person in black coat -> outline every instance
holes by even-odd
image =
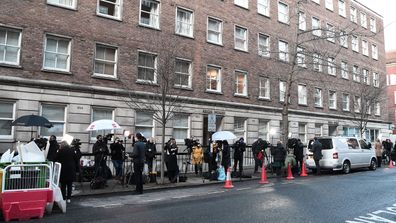
[[[224,168],[224,169],[226,173],[228,169],[231,165],[231,162],[230,147],[227,140],[223,140],[222,143],[222,157],[221,164]]]
[[[97,140],[93,146],[93,150],[95,165],[95,173],[96,177],[99,176],[103,177],[103,178],[107,179],[106,168],[106,162],[107,156],[109,153],[106,142],[103,139],[102,135],[98,135],[97,138]]]
[[[276,147],[273,148],[271,152],[272,155],[274,160],[273,165],[274,172],[279,176],[281,175],[281,171],[284,165],[285,160],[286,156],[286,151],[281,141],[278,141]]]
[[[136,192],[140,194],[144,193],[143,192],[143,179],[142,175],[144,166],[145,158],[145,154],[146,144],[144,141],[144,137],[140,134],[142,133],[137,133],[136,136],[136,141],[134,145],[132,154],[134,171],[136,184]]]
[[[78,170],[79,161],[75,152],[65,141],[62,141],[59,149],[55,157],[55,161],[60,163],[61,165],[61,169],[60,180],[61,188],[63,199],[70,203],[71,196],[72,192],[72,184],[76,177],[76,173]],[[67,188],[67,192],[66,194],[66,190]]]
[[[166,153],[168,158],[168,162],[167,169],[168,177],[171,183],[173,183],[177,182],[177,176],[179,172],[179,168],[177,162],[178,146],[177,148],[176,140],[173,138],[171,138],[168,143],[167,147],[166,148]]]
[[[314,141],[312,146],[312,150],[315,163],[316,167],[316,174],[319,175],[320,173],[320,159],[322,159],[322,145],[316,137],[315,136]]]
[[[153,171],[153,160],[155,159],[155,155],[157,151],[156,150],[156,146],[154,137],[150,137],[146,144],[146,149],[145,156],[148,167],[149,173],[152,173]]]
[[[122,175],[123,162],[124,154],[125,149],[122,143],[118,137],[117,137],[114,142],[110,145],[111,155],[112,162],[114,167],[116,171],[116,178],[120,178]]]
[[[49,147],[47,156],[47,160],[51,161],[55,161],[55,158],[57,153],[59,149],[59,145],[56,139],[56,137],[55,135],[51,135],[49,139]]]
[[[300,139],[298,139],[297,142],[296,146],[294,148],[294,153],[297,165],[297,166],[299,169],[298,174],[302,173],[301,172],[302,164],[304,156],[303,151],[304,146]]]
[[[237,169],[238,163],[239,165],[239,176],[242,176],[243,166],[243,153],[244,153],[246,149],[246,145],[242,136],[238,141],[235,142],[233,146],[234,152],[234,169],[233,167],[235,174]]]
[[[266,149],[268,145],[266,141],[265,142],[262,138],[258,138],[252,145],[252,151],[253,157],[255,162],[254,173],[258,172],[258,168],[261,167],[264,159],[263,158],[265,150]],[[261,159],[259,159],[259,154],[261,151]]]

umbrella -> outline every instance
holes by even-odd
[[[86,131],[90,131],[107,130],[111,130],[122,129],[117,122],[113,121],[114,120],[103,119],[102,120],[98,120],[91,123],[86,130]]]
[[[49,120],[42,116],[34,115],[26,115],[18,118],[11,123],[11,126],[30,126],[32,127],[31,132],[31,139],[33,135],[33,126],[39,126],[49,128],[53,127],[53,125]]]
[[[220,132],[216,132],[212,135],[212,139],[213,141],[220,140],[230,140],[238,138],[231,132],[229,131],[218,131]]]

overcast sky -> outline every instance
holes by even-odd
[[[383,16],[384,20],[385,34],[385,47],[386,51],[390,51],[391,50],[396,51],[396,12],[395,14],[396,7],[396,0],[356,0],[359,2],[378,13]]]

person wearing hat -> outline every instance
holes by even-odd
[[[177,164],[177,158],[178,148],[176,142],[177,141],[173,138],[170,138],[165,149],[166,149],[167,159],[167,171],[169,180],[173,183],[177,182],[177,176],[179,172],[179,168]]]
[[[115,177],[119,179],[120,178],[122,177],[122,173],[123,161],[124,153],[125,149],[122,143],[118,137],[116,137],[114,142],[110,145],[111,156],[112,162],[116,172],[116,176]]]
[[[106,171],[106,161],[108,153],[109,153],[108,150],[106,143],[103,139],[102,135],[98,135],[96,138],[97,138],[97,140],[93,146],[93,150],[95,166],[95,174],[97,178],[97,176],[101,176],[107,179],[105,169]]]
[[[135,142],[133,149],[132,155],[133,161],[133,167],[135,176],[136,186],[136,191],[139,195],[143,193],[143,175],[142,177],[145,159],[145,153],[146,143],[144,142],[144,138],[141,133],[136,133]]]

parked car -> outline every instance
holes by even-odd
[[[359,139],[354,137],[335,137],[329,136],[327,137],[318,137],[319,142],[322,144],[322,154],[323,156],[319,163],[322,169],[328,169],[336,171],[342,170],[347,175],[352,169],[363,168],[368,168],[372,170],[376,170],[377,162],[375,153],[374,148],[371,147],[371,143],[367,142],[363,139]],[[306,165],[308,169],[316,169],[315,163],[313,158],[312,147],[313,140],[310,140],[307,148],[306,155],[307,153]]]

